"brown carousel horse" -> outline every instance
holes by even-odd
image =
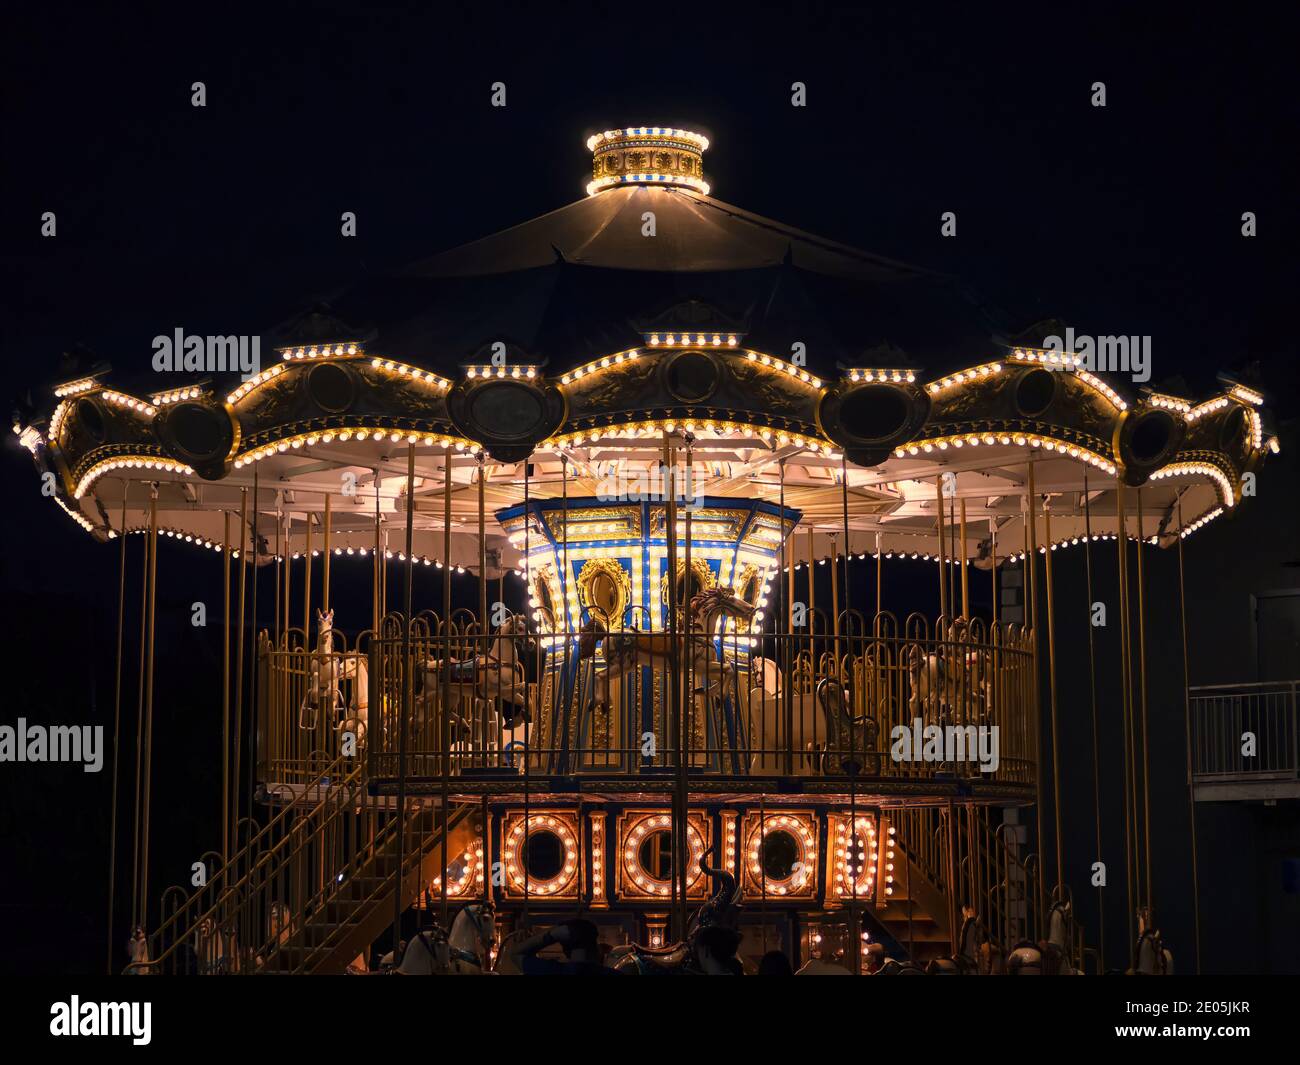
[[[730,588],[714,587],[691,598],[686,613],[687,629],[684,642],[685,660],[696,679],[696,694],[724,690],[734,670],[730,663],[718,661],[713,642],[719,621],[726,616],[748,621],[756,611],[756,607],[737,595]],[[608,712],[610,681],[642,666],[666,668],[671,664],[672,636],[669,632],[646,632],[631,630],[611,634],[604,623],[593,615],[581,630],[578,642],[579,661],[591,658],[596,654],[597,644],[604,640],[606,665],[605,670],[597,670],[589,710]]]

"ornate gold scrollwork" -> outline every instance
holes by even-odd
[[[586,561],[579,572],[577,582],[579,601],[588,611],[608,628],[612,629],[621,627],[625,612],[632,602],[632,590],[630,578],[626,569],[612,558],[595,558]]]

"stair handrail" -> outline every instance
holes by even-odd
[[[260,830],[249,838],[205,885],[199,888],[171,913],[149,937],[152,945],[160,945],[172,936],[170,943],[155,955],[151,949],[150,967],[156,970],[199,930],[204,921],[211,919],[219,923],[220,914],[238,894],[238,890],[271,856],[288,835],[284,836],[255,859],[238,879],[231,883],[230,873],[258,851],[272,834],[287,823],[296,810],[295,802],[285,804]],[[301,789],[305,795],[314,789],[325,788],[315,806],[303,816],[308,816],[322,809],[339,790],[350,790],[360,782],[362,766],[355,759],[339,756]],[[204,907],[203,897],[215,887],[211,903]],[[343,779],[335,781],[339,771],[345,769]],[[357,763],[348,768],[344,763]]]

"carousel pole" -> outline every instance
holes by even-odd
[[[372,637],[379,637],[382,615],[381,597],[382,569],[381,511],[380,488],[380,470],[377,466],[374,470],[375,503],[374,520],[374,537],[372,579]]]
[[[241,501],[239,523],[239,545],[236,554],[239,563],[236,630],[239,634],[236,649],[233,763],[231,788],[232,812],[232,824],[238,827],[240,802],[239,795],[240,768],[242,741],[243,675],[245,642],[243,638],[247,565],[244,536],[247,529],[248,488],[241,488]]]
[[[687,928],[684,870],[681,859],[681,839],[685,832],[684,817],[681,800],[682,784],[685,768],[683,727],[679,681],[681,669],[680,650],[678,646],[677,544],[676,525],[677,513],[675,492],[672,486],[675,466],[675,453],[670,432],[665,432],[663,439],[663,494],[666,511],[665,527],[668,595],[669,679],[665,686],[668,702],[665,711],[675,748],[677,785],[673,792],[671,819],[672,869],[672,907],[677,921],[676,938],[685,939]]]
[[[120,769],[119,749],[125,608],[127,517],[127,500],[130,482],[122,481],[122,512],[118,535],[120,540],[119,565],[119,593],[115,681],[113,744],[113,767],[110,812],[110,837],[106,971],[111,976],[113,969],[113,927],[115,904],[117,817]]]
[[[491,643],[488,609],[488,581],[486,571],[485,481],[486,471],[486,453],[481,447],[476,454],[478,468],[477,473],[479,569],[479,621],[481,653],[485,655],[490,651]],[[486,713],[480,719],[479,749],[486,752],[487,748],[489,719]],[[504,594],[498,596],[498,601],[504,605]],[[487,766],[487,757],[485,752],[482,763]],[[485,809],[484,816],[486,824],[487,813]],[[525,703],[527,698],[525,680]]]
[[[284,572],[283,583],[283,599],[282,610],[283,614],[282,629],[285,649],[289,648],[291,615],[290,610],[292,579],[292,520],[291,515],[281,512],[281,523],[283,527],[283,542],[282,563]]]
[[[1177,501],[1179,594],[1183,656],[1186,756],[1186,762],[1191,850],[1192,902],[1196,956],[1196,971],[1199,976],[1201,971],[1200,920],[1199,913],[1199,867],[1197,853],[1197,828],[1195,802],[1192,780],[1193,767],[1187,634],[1183,549],[1184,530],[1180,494]]]
[[[960,501],[959,552],[957,563],[960,567],[960,583],[962,606],[962,616],[970,621],[968,567],[966,546],[967,540],[967,510],[966,501],[963,497]]]
[[[809,524],[807,532],[807,565],[808,569],[807,584],[807,632],[809,660],[814,689],[819,679],[819,662],[817,653],[816,636],[815,548],[815,525]]]
[[[1093,575],[1091,553],[1090,496],[1086,471],[1084,475],[1085,561],[1087,592],[1088,638],[1089,658],[1089,686],[1092,734],[1094,819],[1096,838],[1096,861],[1102,861],[1103,852],[1100,807],[1100,765],[1096,691],[1095,641],[1091,615],[1093,599]],[[1105,924],[1104,885],[1098,884],[1099,941],[1099,966],[1101,973],[1105,973]]]
[[[568,510],[567,479],[568,455],[560,452],[561,476],[561,513],[562,523],[561,564],[562,580],[561,584],[562,612],[566,620],[565,630],[570,628],[569,598],[570,590],[575,582],[570,571],[568,553]],[[575,712],[577,700],[577,686],[576,677],[572,677],[572,686],[564,701],[562,722],[560,722],[559,763],[567,769],[571,768],[569,763],[571,740],[571,718]],[[563,674],[566,684],[570,683],[571,653],[572,639],[565,639],[564,644]]]
[[[324,513],[322,533],[323,538],[322,591],[322,607],[325,613],[329,614],[331,606],[331,493],[324,493]]]
[[[1058,734],[1058,711],[1055,639],[1053,568],[1052,563],[1053,548],[1051,534],[1051,513],[1046,495],[1043,496],[1043,506],[1046,545],[1045,562],[1045,574],[1049,679],[1054,819],[1057,882],[1056,889],[1060,889],[1064,885],[1063,864],[1061,802],[1061,786]]]
[[[406,558],[405,611],[403,630],[403,661],[406,665],[402,697],[403,701],[398,730],[397,850],[396,863],[397,888],[394,892],[393,935],[395,964],[399,961],[397,953],[401,937],[401,919],[404,906],[404,876],[407,790],[406,781],[406,761],[408,724],[413,712],[413,695],[414,673],[412,661],[412,633],[411,629],[414,569],[412,556],[414,500],[415,445],[411,442],[408,446],[407,492],[406,499]],[[441,880],[445,898],[447,876],[444,862]],[[329,498],[327,494],[326,505],[328,516]],[[328,539],[328,518],[325,535]],[[325,564],[328,568],[328,547]],[[327,575],[324,588],[328,589]]]
[[[1134,903],[1135,895],[1134,849],[1136,845],[1134,826],[1135,787],[1133,780],[1133,755],[1131,721],[1131,665],[1129,651],[1129,613],[1127,571],[1127,538],[1123,482],[1116,478],[1116,502],[1118,561],[1118,579],[1121,621],[1121,647],[1122,721],[1124,733],[1123,760],[1126,873],[1126,904],[1129,935],[1130,967],[1135,964],[1135,942],[1136,936]]]
[[[1039,636],[1037,621],[1037,524],[1036,519],[1034,465],[1032,460],[1027,463],[1027,477],[1025,501],[1027,542],[1025,564],[1026,618],[1032,633],[1033,664],[1031,689],[1032,728],[1036,767],[1035,774],[1035,819],[1036,843],[1040,858],[1038,914],[1041,923],[1045,910],[1041,857],[1043,849],[1042,821],[1045,814],[1043,786],[1044,761],[1042,743]]]
[[[989,520],[991,590],[992,606],[992,625],[996,626],[998,621],[999,605],[999,592],[997,566],[997,529],[996,518],[990,515]]]
[[[786,681],[794,675],[794,528],[789,530],[790,555],[785,554],[785,459],[781,459],[780,470],[781,486],[781,566],[785,566],[785,609],[783,613],[785,656],[785,679],[781,680],[781,702],[785,703],[781,717],[781,727],[785,732],[785,771],[789,777],[794,774],[794,687]]]
[[[936,513],[939,548],[938,564],[940,600],[940,617],[948,621],[949,609],[944,557],[945,553],[945,533],[943,488],[942,475],[936,479]],[[936,626],[936,638],[942,640],[941,626]]]
[[[883,590],[883,565],[884,557],[881,534],[878,530],[875,535],[876,559],[876,585],[875,622],[873,629],[878,638],[880,629],[880,616],[882,612]]]
[[[275,528],[275,580],[273,594],[273,647],[280,647],[281,626],[282,569],[283,547],[282,539],[283,529],[282,515],[278,507],[278,492]]]
[[[523,900],[520,918],[520,928],[528,928],[530,885],[527,852],[531,828],[531,800],[530,777],[531,750],[529,746],[529,722],[525,718],[524,729],[525,740],[522,753],[524,788],[523,792],[524,814],[523,848],[521,865],[523,870]],[[526,586],[525,597],[531,595],[534,589],[532,568],[530,535],[532,522],[530,500],[531,455],[524,459],[523,495],[524,505],[524,569]],[[538,718],[541,725],[542,655],[542,643],[539,639],[537,645],[539,699]],[[568,610],[563,610],[560,617],[553,619],[552,633],[557,629],[568,630],[564,620]],[[505,821],[503,817],[502,828],[503,860],[505,843]],[[564,638],[569,640],[570,634],[565,630]]]
[[[132,889],[131,920],[134,927],[142,924],[140,900],[140,860],[142,760],[144,745],[144,680],[146,657],[147,607],[149,565],[151,546],[146,524],[142,557],[137,697],[137,712],[135,754],[135,782],[133,804]]]
[[[147,612],[147,661],[145,675],[145,714],[142,823],[140,924],[147,925],[148,904],[151,806],[152,748],[157,574],[157,509],[158,487],[155,482],[151,487],[149,526],[150,551],[149,556]]]
[[[305,512],[305,536],[304,557],[305,561],[304,582],[304,611],[303,618],[305,646],[310,648],[311,644],[310,636],[311,632],[310,615],[311,608],[312,576],[312,511],[308,508]]]
[[[1138,529],[1136,544],[1138,609],[1137,616],[1139,650],[1138,669],[1141,716],[1141,728],[1144,840],[1146,871],[1146,905],[1154,906],[1153,881],[1153,869],[1151,845],[1150,766],[1148,728],[1147,663],[1145,631],[1145,587],[1143,557],[1145,545],[1142,499],[1142,493],[1140,488],[1137,493],[1136,517]]]
[[[223,511],[223,641],[222,726],[222,832],[223,886],[229,886],[225,878],[230,855],[231,794],[230,766],[231,762],[230,737],[231,728],[230,709],[230,634],[231,582],[230,511]]]
[[[791,652],[794,591],[794,574],[793,545],[787,555],[787,537],[785,527],[785,458],[778,461],[779,477],[781,537],[781,564],[786,573],[785,588],[778,577],[778,592],[784,592],[784,602],[778,604],[782,630],[778,635],[777,643],[784,659],[785,670],[781,680],[782,722],[787,750],[783,753],[786,776],[793,776],[793,692],[791,680],[794,674],[794,660]],[[793,540],[793,529],[788,539]]]
[[[256,561],[260,545],[258,531],[260,526],[259,485],[259,466],[254,466],[252,504],[252,521],[249,534],[251,586],[252,590],[248,633],[250,660],[249,680],[248,733],[248,756],[249,778],[246,791],[247,807],[251,815],[254,808],[253,800],[257,773],[256,758],[257,720],[259,688],[258,643],[258,570]]]
[[[449,441],[445,446],[443,548],[444,559],[442,597],[444,618],[443,626],[447,636],[442,674],[443,685],[442,720],[441,799],[442,829],[440,837],[440,918],[443,928],[450,929],[447,868],[449,855],[448,851],[450,795],[451,726],[449,709],[451,705],[451,582],[452,566],[451,533],[453,479],[452,462],[452,446]],[[526,860],[527,830],[524,842]]]
[[[857,906],[857,888],[858,874],[850,868],[850,878],[849,929],[852,946],[852,975],[861,975],[862,934],[860,917]],[[841,453],[841,502],[843,529],[845,544],[845,566],[844,599],[846,616],[851,610],[851,596],[848,567],[850,541],[849,536],[849,520],[847,458]],[[856,817],[856,772],[852,772],[849,780],[850,802],[849,854],[856,848],[858,827]],[[849,729],[850,765],[856,766],[856,739],[855,730],[851,725]],[[852,674],[852,649],[850,640],[848,656],[850,660],[848,673],[850,678]],[[838,681],[839,663],[837,645],[836,652],[836,672]],[[832,573],[832,592],[834,596],[835,585],[833,568]],[[832,538],[832,553],[836,549]]]
[[[686,897],[688,880],[689,830],[688,756],[694,736],[695,706],[693,676],[693,656],[687,654],[685,662],[678,661],[681,677],[681,694],[678,702],[682,741],[678,785],[678,801],[681,817],[678,844],[680,858],[674,857],[674,871],[679,870],[682,913],[686,912]],[[683,640],[688,641],[692,638],[691,596],[690,591],[693,586],[692,557],[692,513],[686,495],[693,473],[693,434],[684,431],[682,495],[684,518],[684,571],[682,612]],[[673,497],[677,496],[678,482],[674,466]],[[703,635],[711,648],[713,633],[709,632]],[[707,721],[701,731],[707,748]],[[671,536],[676,537],[676,524],[670,527]],[[724,764],[719,751],[719,764]]]

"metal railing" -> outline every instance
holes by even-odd
[[[628,626],[600,632],[486,634],[468,609],[444,623],[427,611],[413,619],[409,641],[400,615],[386,616],[377,635],[363,634],[360,652],[262,647],[262,772],[265,780],[302,780],[322,754],[337,754],[345,737],[359,740],[371,777],[397,778],[399,748],[406,751],[406,778],[468,775],[514,775],[525,770],[542,775],[654,776],[674,771],[682,758],[690,775],[908,779],[963,778],[998,783],[1033,784],[1034,767],[1032,635],[1016,626],[910,616],[902,625],[889,613],[871,619],[845,611],[834,626],[813,612],[808,632],[777,634],[733,630],[675,635]],[[360,712],[360,687],[369,693]]]
[[[1297,715],[1297,692],[1300,680],[1189,687],[1193,750],[1192,773],[1194,783],[1241,782],[1296,779],[1300,772],[1300,720]]]

